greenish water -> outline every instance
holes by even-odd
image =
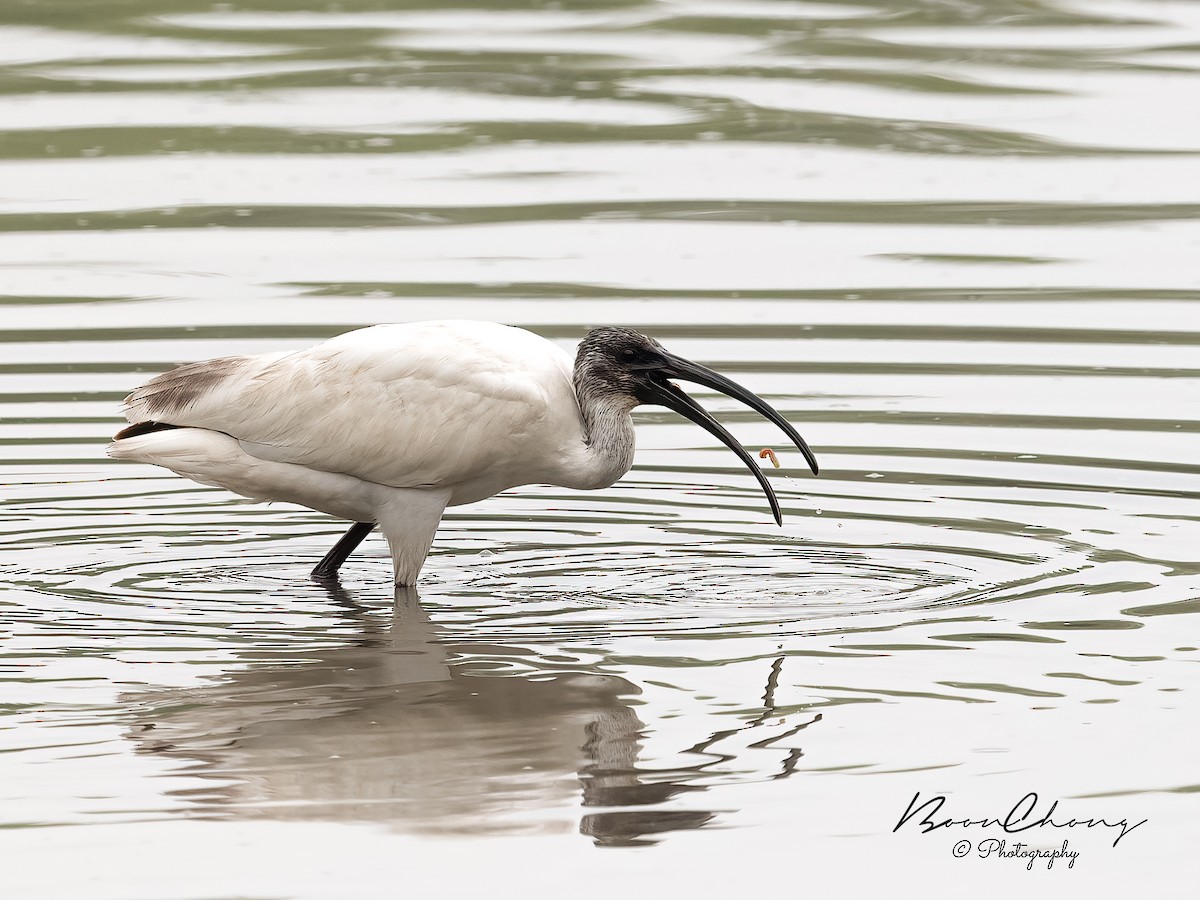
[[[154,898],[633,895],[817,890],[838,897],[942,878],[979,897],[1055,891],[1182,896],[1196,835],[1195,696],[1200,651],[1200,266],[1200,8],[1181,0],[852,3],[731,0],[465,4],[17,0],[0,5],[0,841],[15,897]],[[124,394],[150,375],[190,359],[299,348],[362,324],[477,317],[524,326],[569,348],[593,325],[630,324],[749,386],[795,422],[823,463],[815,480],[770,425],[717,394],[696,394],[749,448],[776,447],[784,529],[776,528],[750,474],[704,432],[660,408],[640,410],[636,468],[604,493],[525,488],[446,515],[416,600],[393,604],[384,542],[371,538],[331,593],[305,577],[342,527],[306,509],[259,505],[102,455]],[[1119,843],[1084,827],[1035,834],[1037,847],[1068,841],[1082,854],[1073,867],[950,854],[956,840],[1007,836],[978,828],[924,835],[896,823],[915,792],[946,796],[953,817],[1001,816],[1030,790],[1067,817],[1148,820]]]

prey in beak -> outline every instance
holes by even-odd
[[[731,449],[756,477],[766,496],[777,524],[782,525],[782,512],[777,498],[765,474],[739,442],[701,406],[678,386],[671,379],[703,385],[741,402],[777,425],[802,454],[814,474],[818,474],[819,468],[815,455],[806,442],[790,423],[765,401],[744,387],[706,367],[668,352],[656,341],[630,329],[609,327],[591,331],[581,349],[594,348],[594,366],[633,397],[638,404],[652,404],[666,407],[699,425]]]

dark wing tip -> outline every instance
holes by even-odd
[[[160,431],[174,429],[180,427],[172,424],[152,421],[147,421],[128,426],[122,429],[114,435],[113,440],[117,441]]]

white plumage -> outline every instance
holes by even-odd
[[[554,344],[522,329],[485,322],[450,321],[378,326],[352,331],[304,351],[224,358],[180,366],[136,389],[125,401],[126,418],[132,425],[118,434],[108,451],[112,457],[160,465],[198,482],[221,487],[250,498],[293,502],[362,524],[345,537],[313,574],[330,576],[376,522],[389,542],[397,584],[416,581],[445,506],[474,502],[520,484],[541,483],[581,489],[607,488],[633,464],[634,436],[629,412],[640,402],[662,402],[679,409],[677,394],[692,405],[682,412],[698,422],[691,399],[654,373],[690,378],[670,363],[680,363],[725,382],[717,374],[668,354],[655,342],[627,329],[598,329],[587,336],[575,361]]]

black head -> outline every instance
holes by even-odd
[[[579,346],[576,359],[576,371],[585,374],[591,390],[627,395],[630,407],[651,401],[642,398],[646,382],[651,373],[662,368],[666,361],[665,351],[657,341],[629,328],[619,327],[603,327],[590,330]]]
[[[777,523],[783,523],[778,502],[763,472],[739,443],[697,403],[669,379],[678,379],[704,385],[743,402],[779,426],[804,456],[814,474],[819,471],[815,456],[801,436],[777,411],[752,392],[706,367],[669,353],[657,341],[629,328],[601,327],[589,332],[579,346],[576,359],[576,386],[584,403],[584,393],[613,396],[626,400],[630,409],[641,404],[662,405],[679,413],[707,430],[732,449],[753,472],[766,493]]]

